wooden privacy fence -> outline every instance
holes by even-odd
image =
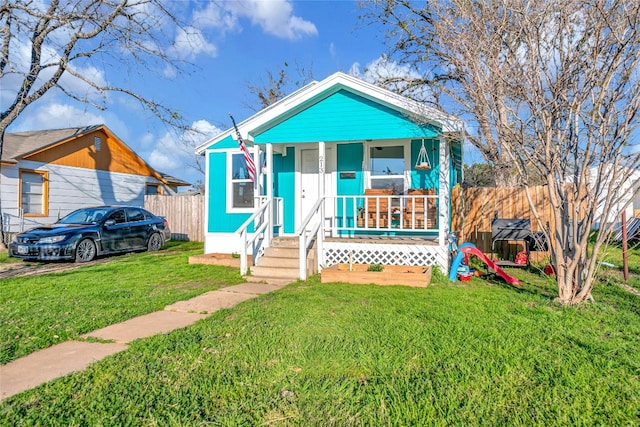
[[[200,242],[204,241],[204,196],[200,195],[178,196],[168,196],[154,195],[152,196],[145,196],[144,203],[145,208],[157,215],[163,216],[168,220],[172,235],[172,240],[191,241],[196,241]]]
[[[541,231],[531,209],[524,189],[507,187],[497,188],[467,188],[462,190],[457,186],[452,196],[453,201],[452,218],[452,227],[460,232],[459,242],[470,242],[475,244],[479,249],[488,254],[491,250],[492,229],[491,224],[496,212],[499,218],[507,218],[530,219],[532,232]],[[552,214],[546,186],[538,186],[529,188],[532,200],[544,224],[549,223],[551,228],[551,233],[555,233],[555,222]]]

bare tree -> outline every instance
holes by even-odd
[[[50,91],[58,91],[70,98],[102,110],[106,109],[107,93],[118,93],[135,98],[149,111],[172,127],[183,127],[181,117],[176,112],[128,87],[114,86],[97,69],[94,64],[117,64],[117,74],[141,71],[159,73],[166,69],[182,69],[185,63],[176,58],[171,58],[167,48],[172,42],[166,38],[168,25],[189,33],[189,28],[182,25],[176,15],[170,11],[162,0],[53,0],[46,2],[27,0],[3,0],[0,4],[0,85],[3,91],[3,106],[0,112],[0,156],[5,131],[28,106],[39,100]]]
[[[266,80],[262,79],[259,83],[251,83],[248,85],[249,93],[255,97],[257,101],[248,105],[252,110],[257,112],[273,104],[283,98],[294,90],[305,85],[313,80],[313,75],[311,67],[307,68],[296,63],[294,78],[289,71],[289,65],[286,61],[283,66],[275,73],[271,71],[266,71]]]
[[[566,0],[562,3],[539,0],[504,0],[500,1],[462,0],[431,2],[422,8],[413,1],[388,1],[378,2],[375,15],[391,26],[390,35],[401,58],[424,70],[421,77],[410,82],[415,85],[430,85],[436,90],[438,105],[455,105],[478,128],[468,137],[492,164],[509,172],[497,176],[497,184],[517,183],[526,187],[535,177],[544,179],[553,209],[554,235],[549,224],[543,224],[537,211],[538,225],[546,233],[557,274],[559,300],[565,304],[574,304],[590,299],[599,265],[598,255],[611,229],[615,208],[630,202],[639,187],[629,182],[640,167],[638,116],[640,101],[640,3],[634,0]],[[589,247],[590,230],[599,222],[600,230],[593,245]]]
[[[494,167],[497,186],[512,186],[517,182],[512,169],[512,160],[502,149],[494,124],[496,119],[508,119],[493,115],[495,100],[492,96],[506,96],[495,83],[493,73],[500,58],[507,52],[499,36],[500,28],[491,27],[501,25],[500,21],[484,22],[481,17],[474,15],[476,10],[485,9],[484,2],[446,1],[421,3],[408,0],[380,0],[363,5],[368,9],[364,18],[380,22],[388,28],[387,39],[391,45],[391,58],[396,58],[402,63],[412,66],[414,72],[387,76],[381,75],[377,84],[396,90],[400,88],[399,93],[415,99],[415,94],[427,94],[415,100],[434,104],[438,108],[472,120],[475,129],[466,136],[470,142],[478,148],[485,159]]]

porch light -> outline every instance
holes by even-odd
[[[416,160],[415,169],[420,170],[426,170],[431,169],[431,166],[427,151],[425,147],[424,139],[422,139],[421,146],[419,153]]]

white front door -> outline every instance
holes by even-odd
[[[319,149],[306,149],[301,151],[301,201],[300,205],[301,213],[301,221],[305,219],[318,198],[319,194],[318,172],[319,168],[318,161]]]
[[[300,216],[298,222],[298,226],[304,220],[311,210],[319,197],[319,184],[318,180],[319,164],[319,149],[303,149],[300,151],[301,167],[299,210]],[[325,169],[324,173],[325,179],[325,195],[335,194],[332,172],[335,171],[335,159],[332,158],[332,149],[326,149],[325,154]],[[331,218],[333,210],[333,205],[328,203],[325,210],[326,217]],[[314,224],[313,220],[310,225]]]

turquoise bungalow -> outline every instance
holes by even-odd
[[[195,150],[206,157],[205,253],[240,253],[242,274],[251,269],[253,277],[276,277],[275,268],[289,268],[289,279],[305,278],[310,274],[337,263],[350,263],[406,265],[437,265],[448,271],[447,235],[450,229],[451,189],[462,180],[462,156],[464,125],[459,119],[343,73],[336,73],[319,82],[313,82],[238,124],[238,130],[253,156],[257,169],[254,183],[249,177],[245,160],[233,128],[218,135]],[[286,255],[270,253],[270,248],[293,246]],[[281,257],[267,262],[266,258]]]

